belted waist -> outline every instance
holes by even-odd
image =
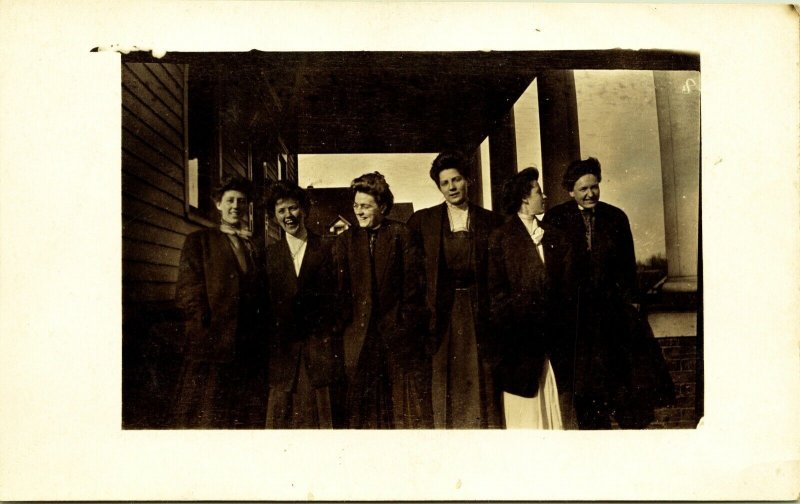
[[[463,278],[459,279],[453,279],[452,282],[453,288],[457,290],[464,290],[469,289],[475,285],[475,281],[474,278]]]

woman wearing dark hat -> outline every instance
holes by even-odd
[[[220,227],[194,232],[187,236],[181,255],[176,292],[176,303],[183,312],[185,324],[184,356],[175,410],[177,426],[187,428],[216,428],[263,427],[266,413],[266,347],[264,324],[267,307],[262,248],[253,242],[248,222],[251,187],[248,181],[238,178],[224,180],[212,195],[221,218]]]
[[[376,172],[363,175],[352,181],[353,206],[358,226],[350,229],[339,237],[336,254],[339,267],[340,291],[343,301],[342,319],[345,363],[347,378],[347,406],[350,428],[433,428],[433,419],[430,401],[430,364],[425,355],[424,341],[427,322],[424,275],[421,252],[405,224],[386,218],[393,205],[393,196],[383,176]]]

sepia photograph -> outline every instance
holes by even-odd
[[[158,59],[143,50],[122,56],[122,180],[123,426],[127,429],[214,428],[493,429],[692,429],[703,415],[700,199],[700,57],[683,51],[593,51],[170,53]]]
[[[0,501],[613,501],[794,500],[800,491],[800,290],[800,214],[797,210],[800,149],[800,15],[794,5],[561,4],[536,2],[102,1],[0,0],[0,237]]]

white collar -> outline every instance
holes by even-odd
[[[518,213],[519,218],[526,222],[530,223],[535,220],[537,225],[543,220],[545,214],[544,213],[533,215],[526,214],[519,212]]]
[[[452,232],[461,231],[469,231],[469,211],[468,205],[465,205],[463,209],[453,205],[447,202],[448,218],[450,225],[450,229]]]
[[[456,212],[468,212],[469,208],[469,204],[466,202],[461,206],[457,206],[453,204],[448,201],[445,201],[446,204],[451,211]]]
[[[308,234],[305,229],[301,237],[296,237],[288,233],[285,233],[285,236],[290,247],[290,249],[296,249],[306,243],[308,239]]]

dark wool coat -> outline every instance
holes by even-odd
[[[568,311],[562,333],[554,347],[554,367],[560,390],[568,387],[577,395],[608,402],[620,423],[642,426],[652,419],[652,407],[662,399],[672,394],[672,384],[668,374],[664,373],[663,356],[653,349],[652,333],[648,334],[646,318],[637,313],[632,304],[638,302],[636,267],[632,235],[628,218],[622,210],[602,202],[596,205],[594,212],[592,251],[588,250],[583,219],[576,201],[568,201],[546,212],[545,222],[564,231],[572,249],[572,254],[556,254],[557,260],[564,260],[572,275],[559,300]]]
[[[497,386],[508,392],[525,397],[534,397],[537,392],[545,356],[549,349],[552,336],[559,322],[557,301],[561,295],[559,291],[565,284],[567,274],[562,267],[569,261],[557,260],[556,254],[571,253],[565,237],[561,231],[545,223],[539,224],[544,232],[542,240],[544,264],[523,222],[516,215],[509,218],[505,224],[492,232],[489,244],[489,274],[490,316],[492,331],[498,342],[499,363],[495,374]]]
[[[370,258],[368,233],[362,228],[351,228],[338,238],[336,257],[338,265],[341,327],[345,327],[343,338],[347,387],[347,415],[350,428],[430,428],[433,423],[430,392],[430,363],[426,357],[424,344],[428,318],[424,295],[424,273],[421,253],[406,224],[385,219],[377,232],[374,254],[374,283],[372,273],[373,263]]]
[[[425,275],[427,283],[426,302],[430,313],[428,351],[432,355],[437,351],[449,324],[453,300],[453,291],[451,287],[444,285],[442,273],[445,267],[443,257],[442,236],[449,223],[446,202],[436,206],[420,210],[414,213],[408,222],[417,240],[421,242],[424,251]],[[486,351],[490,342],[487,334],[489,313],[488,272],[488,243],[490,233],[504,222],[502,216],[477,206],[469,204],[469,218],[474,238],[472,255],[475,266],[475,275],[478,297],[476,318],[477,322],[476,332],[479,348]]]
[[[176,290],[176,303],[183,312],[185,325],[184,355],[194,360],[209,362],[231,362],[237,353],[250,350],[249,346],[263,344],[263,333],[266,313],[268,308],[264,270],[263,247],[256,242],[252,246],[254,270],[245,275],[240,273],[236,257],[227,235],[215,228],[194,232],[187,236],[181,255]]]
[[[269,386],[287,393],[291,391],[299,375],[299,363],[302,355],[310,381],[314,387],[323,387],[333,384],[340,376],[343,363],[339,335],[334,333],[337,320],[337,273],[333,255],[333,240],[319,237],[309,231],[307,243],[299,275],[296,275],[288,243],[285,238],[267,247],[267,279],[271,306],[269,322]]]
[[[182,310],[184,320],[183,363],[175,407],[175,421],[181,427],[222,428],[264,426],[267,394],[265,379],[267,363],[265,324],[268,307],[263,248],[255,241],[250,248],[250,265],[247,273],[240,271],[229,237],[217,229],[206,229],[188,235],[182,251],[176,288],[176,304]]]
[[[339,274],[340,320],[340,326],[348,326],[348,334],[345,340],[345,366],[350,372],[356,368],[364,341],[371,327],[375,328],[395,358],[412,363],[420,361],[424,348],[424,335],[429,313],[425,306],[425,282],[421,251],[413,240],[409,228],[400,222],[385,219],[379,229],[374,254],[376,282],[373,296],[369,247],[367,232],[360,228],[352,228],[341,235],[337,241],[336,252]]]

